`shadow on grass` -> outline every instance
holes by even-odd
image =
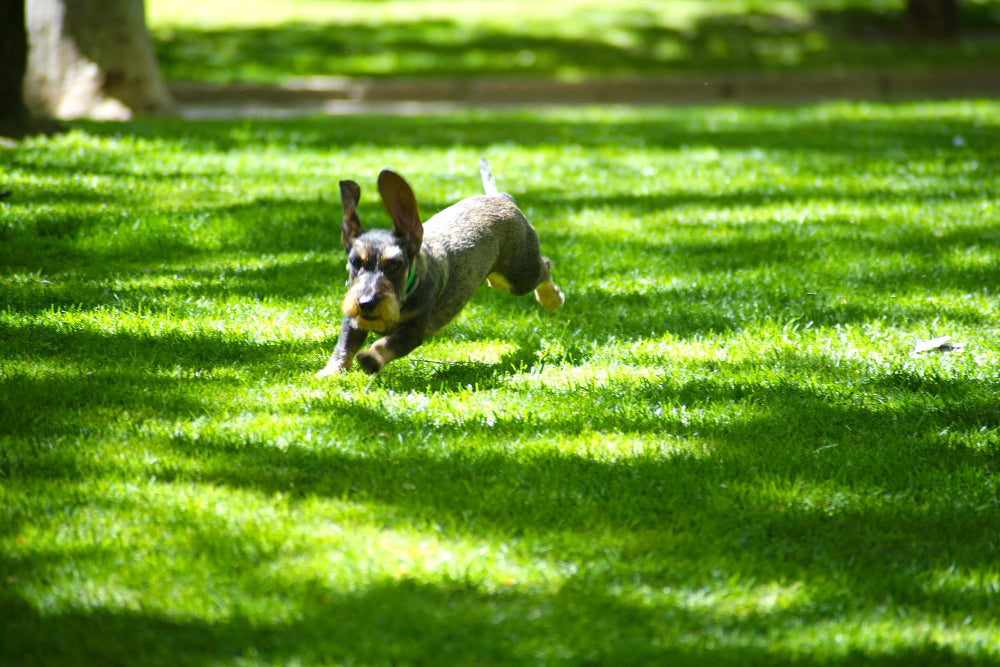
[[[747,317],[733,310],[732,303],[758,304],[820,323],[854,321],[883,314],[921,319],[929,314],[926,309],[894,307],[885,295],[892,292],[927,289],[997,292],[1000,280],[990,266],[954,264],[954,255],[997,237],[992,225],[979,225],[929,234],[923,223],[885,235],[868,229],[865,221],[828,219],[803,226],[738,226],[724,239],[687,238],[698,226],[650,230],[650,237],[620,239],[599,229],[569,233],[549,230],[547,220],[570,209],[630,218],[690,205],[713,207],[752,207],[767,203],[804,203],[847,195],[831,190],[802,187],[776,193],[740,192],[715,195],[682,191],[663,195],[562,195],[553,190],[529,191],[520,196],[521,205],[531,209],[548,255],[556,259],[558,280],[580,276],[615,279],[632,272],[657,278],[672,274],[697,283],[692,287],[655,289],[646,293],[596,289],[571,294],[566,312],[599,316],[603,312],[629,311],[610,323],[617,335],[637,330],[633,321],[641,312],[654,333],[669,330],[682,335],[735,328]],[[153,231],[125,229],[120,241],[101,248],[79,241],[107,223],[107,214],[52,213],[30,228],[1,227],[0,273],[44,272],[43,280],[14,283],[0,295],[0,304],[25,312],[39,312],[55,306],[168,308],[173,299],[244,297],[295,301],[328,299],[342,291],[343,270],[336,223],[325,202],[264,198],[241,204],[197,209],[198,219],[219,220],[235,229],[212,248],[200,247],[174,225]],[[977,173],[968,185],[915,196],[903,191],[866,191],[853,198],[872,203],[982,197],[988,178]],[[885,309],[849,303],[835,306],[836,316],[823,313],[823,296],[840,297],[860,287],[878,296]],[[753,287],[738,283],[731,272],[767,269],[785,280],[784,290],[764,283]],[[377,202],[367,202],[361,213],[376,225],[386,224]],[[276,252],[300,254],[299,258],[268,260],[268,266],[241,266]],[[838,255],[837,269],[801,270],[810,263],[822,261]],[[898,255],[907,266],[885,266],[877,260]],[[961,320],[976,319],[973,311],[944,309]],[[802,296],[814,291],[818,280],[827,290],[817,300]],[[579,248],[586,248],[586,255],[562,263],[560,254],[580,255]],[[719,280],[729,283],[726,289],[696,284]],[[491,307],[509,307],[505,303],[479,295]],[[149,286],[154,279],[173,280],[172,286]],[[431,200],[424,205],[429,214],[443,206]],[[812,235],[814,223],[824,225],[818,242]]]
[[[522,145],[615,146],[658,146],[669,150],[698,145],[725,150],[787,151],[791,155],[814,154],[820,160],[809,168],[832,175],[857,169],[858,160],[893,161],[915,168],[926,161],[941,170],[942,187],[910,190],[907,174],[900,174],[897,187],[876,188],[853,194],[831,186],[780,187],[780,183],[754,190],[711,193],[682,187],[669,194],[571,194],[551,189],[517,189],[515,175],[509,175],[511,186],[523,208],[530,209],[543,236],[547,220],[558,211],[606,210],[615,215],[640,215],[687,206],[732,207],[835,201],[920,204],[988,197],[993,187],[992,172],[969,164],[987,164],[996,157],[998,129],[974,119],[942,118],[827,120],[801,116],[777,132],[763,132],[732,121],[700,123],[691,121],[691,115],[663,111],[643,120],[604,122],[540,117],[536,114],[469,114],[430,118],[361,117],[283,121],[182,123],[162,121],[87,126],[93,134],[126,134],[177,143],[193,151],[225,151],[273,145],[296,145],[305,150],[334,150],[355,145],[446,147],[459,145],[484,149],[496,145],[498,122],[507,140]],[[99,197],[70,184],[54,192],[39,187],[15,193],[12,200],[42,211],[48,205],[82,203],[92,209],[53,210],[19,219],[11,215],[0,227],[0,271],[44,271],[49,274],[85,268],[91,278],[148,265],[151,257],[163,263],[204,256],[206,252],[185,226],[224,220],[239,229],[213,240],[214,252],[328,252],[339,261],[335,200],[305,201],[288,198],[263,198],[211,208],[197,202],[178,210],[173,205],[161,211],[143,201],[143,207],[171,222],[152,229],[131,229],[134,222],[122,209],[97,207]],[[43,159],[29,151],[10,154],[11,166],[39,175],[72,173],[148,179],[179,177],[180,168],[173,164],[134,164],[134,157],[107,150],[85,158],[53,151]],[[377,201],[369,196],[361,210],[367,219],[386,224]],[[446,203],[420,198],[425,212],[440,210]],[[118,234],[106,244],[82,243],[91,237]],[[777,241],[775,247],[761,247],[763,259],[785,242]],[[955,136],[962,136],[966,147],[953,146]],[[117,191],[112,197],[128,199],[129,195]],[[740,249],[723,242],[720,249]],[[184,177],[195,175],[184,167]]]
[[[566,306],[555,316],[545,316],[530,297],[518,299],[483,288],[473,302],[503,324],[503,331],[484,331],[478,323],[461,317],[441,333],[446,338],[474,340],[504,336],[521,342],[521,350],[498,364],[446,367],[433,374],[421,388],[477,384],[491,387],[505,374],[522,365],[530,367],[538,358],[537,328],[552,320],[560,326],[548,336],[560,339],[568,351],[558,362],[578,363],[588,357],[594,348],[611,339],[632,340],[671,334],[687,337],[738,330],[750,323],[765,320],[810,322],[819,327],[879,320],[901,324],[945,318],[977,325],[989,324],[991,316],[973,307],[899,302],[894,296],[937,290],[960,290],[966,293],[1000,292],[1000,278],[990,265],[964,265],[947,259],[981,242],[992,230],[986,225],[930,236],[917,229],[885,239],[846,231],[844,239],[831,238],[821,248],[809,236],[781,231],[757,239],[738,234],[716,241],[678,239],[674,241],[612,240],[599,235],[542,233],[556,250],[557,280],[591,278],[599,283],[568,292]],[[109,306],[127,312],[163,312],[202,299],[273,299],[310,304],[328,317],[331,338],[336,335],[343,271],[339,249],[325,256],[293,258],[250,267],[231,262],[203,266],[143,268],[108,257],[105,264],[81,257],[60,268],[53,260],[48,268],[69,271],[72,278],[50,283],[30,281],[7,286],[1,304],[22,313],[42,313],[56,307],[91,309]],[[89,331],[60,331],[42,326],[6,327],[7,348],[43,358],[64,356],[86,363],[86,353],[105,353],[149,364],[152,359],[182,367],[212,359],[210,364],[241,363],[258,354],[259,348],[200,335],[107,335]],[[605,263],[584,269],[559,262],[559,248],[583,243]],[[844,258],[836,271],[803,272],[801,268],[831,245],[837,244]],[[630,289],[625,270],[661,283]],[[906,265],[881,265],[878,258],[902,254]],[[269,233],[258,231],[255,243],[264,249]],[[279,345],[271,354],[272,361],[291,350]],[[680,277],[680,283],[663,283],[663,275]],[[71,269],[76,261],[86,261],[89,267]],[[740,271],[764,272],[760,275],[737,276]],[[605,289],[600,283],[605,278],[616,282]]]
[[[374,435],[362,453],[320,441],[307,447],[277,447],[265,441],[173,438],[174,449],[201,462],[205,482],[264,493],[339,499],[385,509],[387,519],[442,526],[443,533],[546,543],[572,534],[581,572],[609,557],[615,564],[611,571],[593,570],[583,578],[600,590],[627,576],[657,590],[686,585],[716,571],[758,581],[802,581],[811,592],[809,608],[789,610],[785,621],[833,621],[852,609],[874,608],[888,599],[916,613],[979,614],[992,606],[987,593],[950,594],[933,589],[928,576],[950,568],[971,572],[991,567],[999,541],[994,527],[1000,519],[991,488],[974,483],[1000,469],[996,448],[978,448],[949,441],[946,433],[975,433],[1000,427],[997,413],[977,381],[958,381],[900,373],[880,380],[876,400],[870,400],[864,383],[838,397],[784,383],[716,380],[709,375],[689,382],[650,384],[615,394],[582,388],[559,397],[560,413],[429,425],[423,415],[396,416],[335,395],[315,400],[309,411]],[[708,456],[646,453],[602,460],[541,448],[516,460],[504,449],[520,442],[557,439],[585,431],[651,435],[664,441],[694,437],[712,444]],[[670,406],[723,406],[735,416],[721,423],[671,417]],[[454,444],[444,451],[427,445],[437,439],[456,444],[457,438],[491,439],[494,448],[473,450]],[[856,372],[814,357],[799,362],[833,375],[854,376]],[[885,407],[885,394],[909,400],[908,407]],[[603,619],[600,605],[585,605],[595,624]],[[614,618],[622,612],[604,608]]]
[[[347,492],[359,500],[407,506],[428,519],[450,514],[473,525],[517,533],[539,529],[582,529],[585,525],[651,527],[719,481],[737,482],[747,470],[791,482],[834,483],[860,494],[876,488],[891,498],[898,493],[958,489],[960,473],[998,465],[997,452],[947,444],[948,433],[983,432],[1000,427],[1000,420],[980,380],[954,380],[903,369],[875,379],[854,363],[790,355],[774,359],[774,365],[792,372],[854,378],[854,383],[839,393],[802,389],[797,383],[744,380],[757,366],[720,369],[708,364],[703,375],[682,382],[663,377],[614,390],[584,384],[571,390],[549,389],[559,397],[554,403],[546,401],[541,410],[432,424],[420,413],[390,413],[336,393],[308,399],[308,412],[377,435],[363,458],[331,446],[276,448],[265,443],[175,438],[172,444],[185,455],[200,456],[213,450],[224,454],[225,466],[204,473],[209,480],[273,493],[294,488],[295,494],[341,497]],[[644,456],[609,462],[555,453],[537,455],[529,465],[510,461],[502,443],[587,433],[660,434],[666,438],[699,438],[713,444],[710,457]],[[410,442],[449,441],[461,436],[494,438],[497,450],[473,455],[460,449],[445,457],[419,447],[399,447],[396,433]],[[707,409],[725,405],[735,416],[730,420],[682,416],[671,408]],[[384,381],[389,388],[404,392],[411,381],[403,368]],[[922,469],[928,475],[921,483],[889,472],[902,466]],[[943,513],[953,501],[927,498],[928,505],[910,508],[919,514],[938,501]],[[485,492],[503,500],[476,504],[470,495]],[[962,495],[978,497],[989,489],[967,489]],[[607,496],[631,501],[604,506]],[[628,508],[629,519],[608,508]],[[722,492],[735,502],[740,491]],[[470,516],[470,508],[480,504],[480,515]],[[870,530],[863,521],[857,530]],[[900,512],[908,501],[900,499]]]
[[[988,196],[993,177],[985,171],[964,175],[961,186],[942,178],[938,190],[924,186],[917,189],[904,178],[899,179],[896,188],[867,187],[862,190],[830,186],[822,187],[805,185],[789,187],[783,183],[763,184],[757,189],[714,191],[692,189],[676,186],[667,194],[586,194],[568,193],[563,189],[537,190],[530,189],[516,194],[518,202],[540,212],[543,217],[537,222],[544,226],[544,220],[555,212],[568,209],[573,211],[618,212],[631,216],[675,210],[684,207],[710,208],[716,210],[770,206],[838,203],[848,203],[866,206],[881,204],[896,205],[903,203],[923,205],[947,201],[960,203],[972,200],[980,200]]]
[[[159,313],[186,308],[203,300],[219,301],[231,298],[276,302],[329,302],[331,315],[339,322],[339,298],[344,289],[343,263],[330,257],[310,257],[273,261],[267,266],[245,266],[234,256],[223,256],[218,263],[206,262],[205,257],[220,257],[217,252],[193,252],[186,259],[198,262],[202,267],[186,265],[159,265],[156,269],[136,267],[132,262],[95,267],[82,256],[68,261],[66,266],[58,267],[63,273],[45,274],[46,279],[29,281],[8,289],[0,300],[0,306],[7,306],[25,314],[45,312],[57,308],[90,310],[109,306],[127,312]],[[78,261],[87,262],[85,267],[77,266]],[[157,259],[169,259],[169,254]]]
[[[552,593],[486,592],[457,581],[437,584],[387,580],[350,593],[320,580],[286,581],[265,565],[278,554],[235,549],[225,566],[249,573],[256,589],[295,597],[290,618],[251,622],[237,610],[214,622],[112,608],[42,612],[10,592],[0,597],[6,655],[45,662],[87,656],[102,662],[124,662],[140,653],[151,663],[172,662],[192,645],[209,657],[387,662],[433,655],[437,662],[525,662],[551,651],[599,662],[812,663],[814,657],[744,642],[749,633],[801,633],[818,625],[844,622],[890,601],[914,614],[960,618],[988,613],[994,602],[985,590],[943,591],[932,586],[935,571],[979,572],[993,566],[1000,515],[988,477],[1000,472],[996,447],[975,447],[949,436],[1000,429],[991,389],[980,380],[954,380],[907,370],[873,378],[851,363],[790,355],[774,363],[793,372],[845,378],[843,389],[752,379],[753,367],[707,365],[690,380],[662,379],[609,390],[585,385],[559,395],[556,411],[431,424],[421,412],[391,413],[335,391],[306,398],[297,406],[318,436],[310,445],[281,443],[241,433],[172,437],[165,446],[198,466],[198,483],[299,499],[321,497],[372,507],[387,521],[440,526],[443,536],[525,542],[540,549],[572,536],[574,553],[560,556],[580,570]],[[155,382],[149,372],[121,373],[118,383],[7,384],[0,393],[32,402],[58,396],[40,412],[84,429],[100,427],[103,415],[86,412],[92,400],[140,419],[146,408],[162,417],[195,417],[202,408],[196,401],[157,403],[170,396],[190,396],[192,379]],[[141,357],[150,370],[180,363],[247,363],[247,349],[218,341],[177,341],[177,350],[128,336],[79,338],[79,333],[53,341],[72,346],[81,361],[104,349],[111,364]],[[545,446],[513,458],[507,450],[526,442],[590,433],[644,435],[664,442],[697,439],[709,445],[704,455],[681,454],[665,449],[607,459],[566,454]],[[728,576],[762,584],[802,582],[802,601],[736,616],[711,605],[692,606],[681,599],[712,580],[722,587]],[[906,660],[966,659],[951,648],[921,647],[874,649],[841,659],[906,664]],[[5,471],[59,486],[82,475],[62,451],[44,455],[56,463]],[[0,569],[10,583],[45,575],[44,560],[2,558]],[[607,592],[627,581],[663,596],[638,605]],[[209,536],[220,545],[254,539],[228,524]],[[685,649],[683,637],[710,631],[718,639],[711,648]],[[345,429],[372,434],[369,442],[353,450],[339,442]],[[50,331],[22,331],[19,346],[54,340]],[[384,382],[402,392],[417,381],[402,369]],[[252,349],[255,362],[269,364],[285,350]],[[15,435],[46,434],[38,423],[21,419]],[[714,407],[732,415],[726,420],[698,419],[698,411]],[[493,446],[471,449],[461,445],[464,438],[492,441]],[[517,363],[530,349],[513,352],[504,362]],[[171,484],[170,470],[158,470],[159,483]],[[840,658],[817,654],[814,662],[827,664]],[[71,556],[52,556],[55,565]]]
[[[259,369],[266,374],[290,366],[305,373],[302,357],[315,358],[315,366],[321,365],[322,351],[319,344],[292,342],[258,343],[221,334],[177,333],[106,332],[93,329],[63,329],[57,326],[0,324],[6,359],[30,360],[37,368],[31,375],[7,368],[0,376],[0,434],[34,440],[62,436],[99,437],[106,425],[122,422],[137,424],[146,419],[193,419],[219,407],[215,393],[245,381],[214,376],[212,372],[237,365],[242,370]]]
[[[79,124],[91,134],[113,136],[125,133],[132,137],[181,143],[187,152],[221,152],[259,147],[292,147],[304,151],[330,151],[349,147],[486,148],[507,144],[529,147],[555,146],[588,147],[684,149],[706,147],[735,151],[787,151],[790,155],[812,154],[823,159],[810,167],[821,173],[837,174],[854,167],[862,157],[916,166],[924,160],[985,158],[996,153],[996,142],[1000,129],[976,119],[947,114],[941,117],[916,115],[911,118],[866,118],[818,117],[806,107],[802,115],[780,109],[781,124],[769,130],[760,130],[761,120],[777,114],[773,108],[750,106],[737,118],[713,111],[700,118],[686,110],[652,109],[633,117],[602,119],[575,119],[533,111],[474,111],[420,116],[370,115],[234,121],[206,120],[196,123],[149,119],[127,123]],[[501,184],[517,196],[512,174],[500,173]],[[152,174],[177,172],[170,164],[151,168]],[[954,146],[955,136],[961,136],[965,146]],[[121,175],[121,168],[113,168],[107,175]],[[95,158],[95,173],[105,173]],[[991,174],[988,170],[980,171],[984,179]]]
[[[211,622],[130,610],[75,610],[44,614],[18,599],[0,601],[0,611],[8,621],[0,631],[7,655],[26,662],[128,664],[141,654],[145,665],[176,665],[197,650],[196,662],[242,660],[277,662],[393,664],[529,664],[559,662],[590,664],[782,664],[813,665],[875,663],[890,665],[933,664],[997,664],[930,643],[900,650],[888,647],[837,658],[821,654],[811,656],[777,647],[763,648],[739,639],[737,623],[707,609],[697,610],[678,605],[652,608],[625,603],[599,589],[573,584],[551,596],[507,592],[491,594],[464,587],[420,583],[405,579],[384,583],[350,594],[324,588],[322,582],[305,582],[295,618],[256,622],[237,615]],[[794,614],[780,611],[755,615],[752,622],[796,633]],[[710,628],[717,636],[709,650],[677,639],[685,633],[702,633]],[[589,632],[565,632],[565,618],[579,619],[582,610],[588,610]]]
[[[282,548],[266,553],[223,546],[258,540],[231,523],[205,528],[206,538],[229,555],[224,567],[243,572],[261,596],[293,597],[293,611],[272,620],[250,620],[235,608],[221,619],[205,621],[123,609],[40,611],[14,594],[0,595],[0,609],[8,621],[0,632],[8,656],[48,661],[85,657],[117,664],[139,653],[154,664],[177,661],[178,652],[196,648],[208,658],[254,657],[275,660],[390,662],[433,656],[436,663],[519,663],[548,656],[617,664],[674,661],[708,664],[874,662],[890,664],[939,660],[995,665],[996,659],[930,644],[900,647],[891,643],[847,655],[803,654],[776,642],[763,649],[752,637],[779,634],[788,639],[825,624],[871,622],[870,611],[890,601],[914,618],[983,616],[994,607],[986,589],[944,590],[934,587],[935,572],[982,572],[994,566],[999,515],[992,487],[980,483],[1000,470],[996,449],[949,443],[944,433],[1000,428],[1000,419],[978,381],[958,381],[901,372],[873,379],[879,400],[867,401],[865,380],[837,394],[792,384],[720,379],[733,374],[638,386],[621,395],[568,392],[560,403],[567,416],[582,409],[596,418],[583,427],[611,433],[647,432],[663,441],[696,437],[712,444],[706,456],[654,451],[602,460],[542,447],[514,458],[505,449],[511,442],[576,433],[581,422],[554,415],[492,423],[454,422],[430,427],[421,414],[395,415],[334,395],[310,398],[309,417],[388,433],[355,451],[320,438],[307,446],[278,444],[266,438],[174,436],[169,447],[198,464],[200,484],[286,496],[293,503],[318,496],[375,508],[390,524],[435,525],[442,536],[519,542],[547,553],[548,545],[572,538],[575,550],[559,559],[578,568],[556,591],[526,592],[518,586],[490,593],[461,581],[416,582],[402,574],[354,591],[317,579],[287,580],[273,564]],[[802,586],[789,603],[733,614],[723,606],[689,603],[705,586],[725,588],[729,582]],[[643,424],[614,406],[703,405],[727,405],[736,417],[726,422],[685,421],[651,412]],[[0,559],[8,583],[33,580],[70,557],[61,552],[47,558]],[[802,371],[857,378],[860,371],[817,357],[790,357],[781,361]],[[622,585],[641,587],[654,597],[639,604],[608,592]],[[494,447],[466,449],[454,437],[491,438]],[[886,397],[925,396],[902,409],[881,402]],[[710,647],[684,648],[708,631],[715,638]],[[437,437],[454,444],[446,449],[425,446]],[[74,554],[78,566],[100,555]],[[46,470],[47,483],[60,484],[60,475]]]

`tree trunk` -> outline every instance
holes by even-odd
[[[959,0],[907,0],[905,24],[905,31],[908,38],[919,40],[950,40],[957,39],[958,35]]]
[[[25,122],[28,115],[23,99],[22,86],[27,60],[27,37],[26,33],[24,0],[0,0],[0,63],[4,63],[0,70],[0,135],[9,136],[16,133],[16,128]]]
[[[28,107],[59,118],[127,119],[141,113],[164,114],[174,113],[176,108],[159,71],[145,19],[143,0],[30,0],[27,4],[27,26],[30,44],[25,94]]]
[[[28,55],[28,42],[25,18],[25,0],[0,0],[0,125],[0,137],[19,138],[30,134],[58,132],[63,128],[50,120],[33,116],[29,111],[24,100],[23,87]]]

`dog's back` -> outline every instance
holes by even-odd
[[[487,163],[481,159],[480,167],[483,186],[486,194],[469,197],[441,211],[424,224],[424,248],[435,260],[441,274],[436,277],[440,290],[429,328],[434,332],[454,317],[488,276],[502,275],[505,288],[515,295],[522,295],[534,289],[544,277],[545,269],[539,262],[539,242],[535,231],[509,194],[499,192]]]
[[[491,273],[500,273],[510,282],[512,293],[519,295],[532,291],[542,277],[538,265],[539,246],[537,235],[510,195],[494,194],[469,197],[436,214],[424,224],[424,251],[434,259],[430,266],[437,266],[437,300],[427,333],[432,333],[452,319]]]

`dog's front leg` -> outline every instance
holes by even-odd
[[[323,377],[345,371],[351,367],[352,361],[366,339],[368,332],[356,327],[351,317],[345,316],[343,320],[341,331],[336,344],[335,349],[325,367],[316,373],[314,377]]]
[[[357,358],[359,365],[366,373],[371,374],[377,373],[388,363],[408,354],[422,343],[427,322],[416,322],[412,321],[401,325],[389,335],[376,340],[368,349],[358,353]]]

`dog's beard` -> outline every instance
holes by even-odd
[[[381,333],[390,330],[398,323],[400,315],[399,301],[394,293],[382,294],[377,294],[378,303],[375,309],[369,313],[362,313],[358,300],[358,290],[350,289],[345,296],[342,306],[342,310],[345,315],[354,319],[359,329]]]
[[[360,317],[354,318],[358,328],[367,331],[371,331],[379,333],[387,333],[393,329],[398,319],[391,319],[375,316],[374,318]]]

